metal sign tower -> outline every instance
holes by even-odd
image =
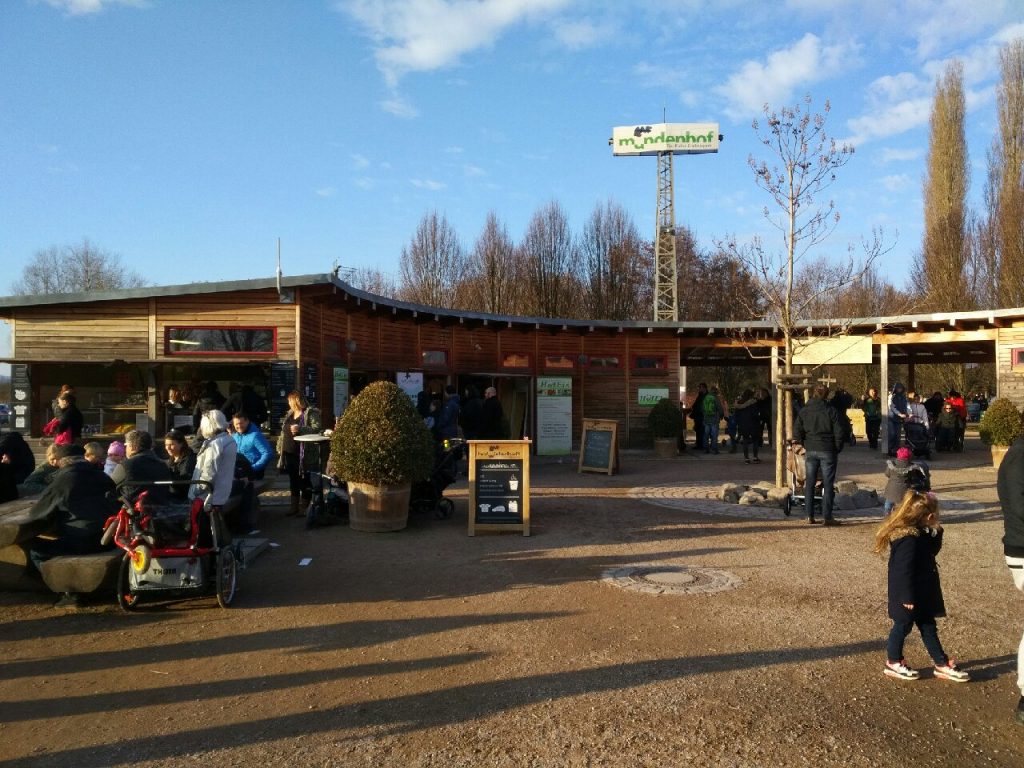
[[[691,124],[662,124],[615,127],[610,141],[614,156],[626,155],[657,156],[657,194],[655,256],[654,320],[678,321],[678,311],[677,268],[674,205],[673,155],[717,153],[719,143],[723,138],[718,132],[718,124],[709,123]]]

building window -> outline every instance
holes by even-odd
[[[343,339],[339,336],[325,335],[323,342],[323,353],[325,360],[343,360],[345,356],[345,349]]]
[[[502,363],[502,367],[507,368],[530,368],[530,356],[525,353],[510,353],[503,356]]]
[[[566,355],[546,355],[544,358],[544,365],[545,369],[570,370],[574,368],[575,362],[573,357]]]
[[[166,327],[165,336],[165,350],[168,355],[274,355],[277,351],[276,327],[209,327]]]
[[[653,355],[637,355],[633,357],[633,369],[642,372],[665,372],[667,369],[667,359],[665,356]]]
[[[621,362],[619,357],[614,355],[607,355],[603,356],[590,356],[588,365],[591,370],[615,370],[621,368]]]
[[[422,366],[425,368],[446,368],[448,364],[448,354],[446,350],[423,350],[422,355]]]
[[[1011,365],[1013,369],[1024,369],[1024,347],[1019,348],[1013,348],[1011,351]]]

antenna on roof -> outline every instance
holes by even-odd
[[[282,276],[281,259],[281,240],[279,236],[277,240],[277,259],[276,280],[277,290],[280,299],[281,293],[281,280]]]

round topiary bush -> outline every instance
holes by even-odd
[[[1021,413],[1009,399],[1001,398],[992,402],[981,417],[979,428],[979,435],[985,444],[997,446],[1008,446],[1018,437],[1024,434],[1024,426],[1022,426]]]
[[[681,434],[684,425],[682,415],[677,404],[666,398],[662,398],[652,407],[647,418],[648,424],[654,438],[676,438]]]
[[[382,486],[402,485],[428,478],[433,467],[434,447],[431,434],[406,393],[393,383],[380,380],[367,386],[350,402],[331,438],[332,463],[340,477],[347,481]]]

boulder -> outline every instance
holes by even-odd
[[[863,509],[876,507],[880,505],[877,493],[874,489],[861,488],[852,497],[857,509]]]
[[[760,506],[764,499],[761,495],[754,491],[748,490],[741,495],[738,502],[741,505]]]
[[[857,506],[852,496],[848,494],[837,494],[835,498],[834,505],[835,509],[845,511],[851,511],[857,509]]]
[[[726,483],[719,490],[718,497],[721,501],[729,503],[737,503],[742,495],[746,490],[745,486],[733,483]]]
[[[766,498],[767,502],[772,506],[783,507],[786,501],[790,496],[790,490],[787,488],[781,488],[773,486],[767,491]]]
[[[843,495],[852,496],[857,492],[858,487],[856,482],[851,480],[837,480],[835,484],[835,491],[837,495]]]

